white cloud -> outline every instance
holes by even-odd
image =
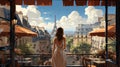
[[[77,11],[73,11],[67,16],[60,17],[62,18],[57,22],[58,26],[58,27],[62,27],[66,30],[75,30],[76,25],[80,23],[81,23],[82,19],[82,18]]]
[[[52,30],[54,26],[54,24],[53,23],[49,23],[44,27],[48,30]]]
[[[22,11],[23,13],[23,15],[27,15],[27,8],[23,8],[23,7],[17,5],[16,8],[16,10],[17,12]]]
[[[46,20],[50,20],[50,18],[46,17],[48,18],[43,18]]]
[[[94,23],[98,21],[98,17],[102,17],[103,15],[103,14],[102,10],[98,9],[94,9],[96,8],[92,6],[88,6],[85,10],[85,14],[88,16],[87,21],[89,23]]]
[[[22,14],[28,16],[28,20],[31,25],[35,25],[39,26],[41,24],[39,23],[44,23],[43,17],[41,17],[41,13],[39,10],[38,11],[36,6],[29,6],[25,8],[22,7],[17,5],[16,7],[16,11],[19,11],[17,12],[22,11],[24,13]]]
[[[57,23],[58,27],[60,27],[60,26],[64,28],[66,30],[75,30],[76,26],[79,24],[88,24],[98,22],[98,17],[102,17],[103,15],[103,13],[101,9],[96,9],[96,8],[92,6],[89,6],[85,8],[85,16],[86,14],[87,18],[82,17],[79,13],[78,11],[73,11],[67,16],[62,16],[61,18]]]
[[[43,12],[43,14],[49,14],[47,12]]]
[[[96,8],[92,6],[89,6],[85,8],[85,16],[86,14],[87,18],[82,17],[78,11],[73,11],[67,16],[62,16],[61,19],[60,19],[56,21],[57,23],[57,27],[62,27],[66,30],[75,30],[75,29],[77,25],[78,24],[93,23],[97,22],[98,18],[99,17],[103,16],[103,14],[102,10],[98,9],[96,9]],[[51,18],[44,18],[41,16],[41,12],[39,10],[38,11],[36,6],[29,6],[26,8],[20,7],[22,6],[17,6],[17,11],[22,11],[24,15],[27,15],[28,17],[29,23],[32,25],[41,26],[42,27],[46,27],[44,28],[51,31],[52,30],[54,26],[54,22],[51,22],[45,23],[44,20],[48,20]],[[44,12],[44,14],[47,14],[47,12]]]

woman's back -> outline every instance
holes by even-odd
[[[56,39],[55,40],[55,44],[54,42],[55,48],[55,50],[54,50],[52,59],[53,67],[66,67],[66,61],[64,57],[64,55],[65,55],[63,51],[64,49],[64,39],[63,39],[60,41]]]
[[[56,37],[55,42],[55,46],[59,48],[63,49],[64,45],[64,40],[65,42],[64,38],[65,39],[64,37],[60,42]]]
[[[56,34],[56,36],[54,40],[52,54],[52,66],[55,67],[66,67],[66,61],[64,57],[65,53],[64,55],[63,49],[64,50],[66,46],[64,45],[66,45],[65,40],[65,38],[63,36],[63,29],[62,28],[58,28]]]

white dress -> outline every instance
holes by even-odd
[[[66,67],[66,56],[63,49],[64,43],[63,43],[59,45],[57,44],[55,44],[55,49],[53,53],[52,60],[52,66],[55,67]]]

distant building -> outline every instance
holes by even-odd
[[[95,50],[97,50],[105,49],[105,37],[95,36],[93,36],[91,40],[92,42],[92,49],[91,50],[94,54]],[[114,18],[116,18],[115,15],[116,14],[108,14],[108,27],[110,25],[114,25],[116,21],[116,19]],[[99,27],[93,29],[95,29],[99,28],[97,29],[101,28],[105,28],[105,14],[104,16],[99,18],[99,22],[101,23]]]
[[[23,16],[23,14],[20,10],[20,12],[16,12],[16,15],[15,16],[17,20],[17,24],[28,29],[32,31],[31,28],[31,27],[28,21],[28,17],[27,16]],[[17,45],[24,45],[28,43],[32,43],[31,44],[33,43],[32,38],[33,37],[25,36],[24,37],[18,38],[17,41]]]
[[[35,47],[36,53],[51,53],[51,37],[49,33],[48,34],[47,29],[46,31],[44,27],[32,26],[33,31],[37,32],[38,34],[38,36],[33,38],[34,45]]]
[[[24,37],[19,40],[20,44],[24,44],[28,42],[30,43],[30,41],[33,45],[33,49],[36,51],[34,52],[38,54],[41,53],[48,53],[52,51],[50,51],[51,49],[51,40],[50,42],[51,36],[50,35],[44,27],[32,26],[30,25],[28,21],[28,17],[27,16],[23,16],[23,13],[21,12],[16,12],[16,17],[18,21],[18,23],[17,24],[27,28],[33,31],[34,32],[38,33],[38,36],[36,37]]]
[[[18,38],[20,37],[17,37],[16,40],[16,47],[19,45],[24,45],[28,43],[33,44],[33,48],[34,48],[36,53],[38,53],[38,54],[43,52],[44,53],[50,53],[51,51],[51,39],[50,41],[51,37],[47,30],[46,31],[44,27],[32,26],[30,25],[28,21],[28,17],[27,16],[23,16],[23,14],[20,10],[20,12],[16,12],[15,19],[17,19],[17,24],[28,29],[29,29],[34,32],[38,33],[38,36],[36,37],[32,37],[26,36]],[[0,16],[0,21],[4,21],[3,20],[5,21],[8,20],[6,21],[10,20],[10,7],[8,10],[8,7],[4,7],[0,6],[0,13],[1,11]],[[6,43],[7,42],[5,38],[1,37],[5,42]]]
[[[79,35],[87,35],[89,31],[90,32],[92,29],[92,28],[91,24],[78,24],[78,26],[76,28],[76,33]]]
[[[17,24],[23,26],[23,14],[20,10],[20,12],[16,12],[16,14]]]
[[[23,16],[23,26],[28,28],[31,29],[31,26],[28,21],[28,17],[27,16]]]
[[[115,18],[117,18],[115,16],[117,15],[113,14],[108,14],[108,25],[112,25],[115,24],[116,20]],[[101,16],[100,23],[101,21],[100,27],[105,27],[105,16],[103,16],[102,18]]]
[[[6,6],[0,6],[0,21],[3,20],[10,20],[10,8]]]
[[[92,30],[92,26],[89,24],[78,24],[78,26],[76,28],[75,36],[74,37],[73,44],[76,45],[80,42],[86,41],[85,40],[85,39],[89,31],[90,32]]]
[[[31,26],[28,21],[28,17],[27,16],[23,16],[23,14],[20,10],[20,12],[16,12],[16,18],[18,22],[16,23],[19,25],[23,27],[25,27],[31,29]]]
[[[78,27],[77,25],[74,37],[74,42],[73,40],[74,44],[78,44],[76,43],[87,41],[88,43],[92,42],[90,40],[90,36],[87,34],[94,29],[93,28],[99,27],[100,26],[100,22],[97,22],[93,24],[78,24]]]
[[[5,22],[10,20],[10,7],[6,6],[0,6],[0,23],[7,23]],[[7,44],[8,40],[8,38],[3,36],[0,36],[1,41],[2,39],[2,44],[1,42],[0,47],[1,45],[4,46]]]

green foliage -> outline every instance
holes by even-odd
[[[70,52],[75,53],[90,53],[91,45],[87,43],[83,42],[81,42],[78,44],[76,45],[78,46],[74,46],[73,41],[73,37],[67,37],[66,40],[67,48],[68,48]]]
[[[18,49],[19,47],[22,51],[22,54],[34,54],[35,52],[33,48],[33,44],[31,43],[25,43],[27,44],[22,45],[24,44],[18,46]]]
[[[66,44],[68,49],[70,49],[72,48],[73,42],[73,37],[67,37],[66,40]],[[69,51],[70,51],[71,50],[69,50]]]
[[[80,43],[76,45],[78,46],[72,46],[71,50],[73,54],[74,53],[90,53],[91,45],[87,43],[83,42]]]
[[[116,52],[116,41],[114,40],[115,41],[111,41],[108,46],[108,49],[114,51],[112,52]]]

